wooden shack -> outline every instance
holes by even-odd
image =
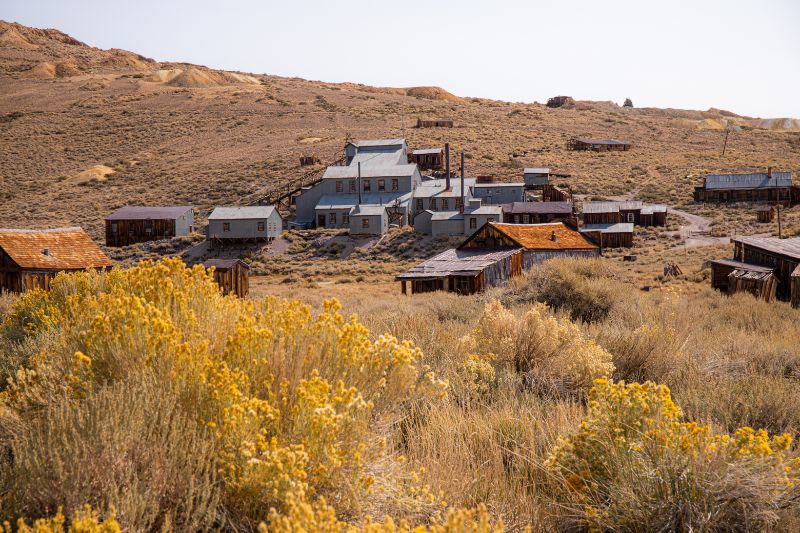
[[[416,126],[418,128],[427,128],[440,127],[453,128],[453,119],[426,119],[418,118]]]
[[[792,275],[800,264],[800,237],[782,239],[771,237],[748,237],[738,236],[731,239],[734,244],[734,260],[741,262],[764,267],[771,268],[777,280],[776,298],[781,301],[791,301]]]
[[[760,223],[771,223],[774,219],[774,215],[775,211],[773,207],[768,205],[757,206],[756,210],[757,222]]]
[[[107,246],[126,246],[132,244],[189,235],[194,229],[193,210],[192,206],[146,207],[142,206],[126,206],[119,209],[107,217],[105,221]]]
[[[631,223],[610,223],[605,224],[586,224],[580,228],[580,232],[584,234],[603,249],[610,248],[629,248],[633,247],[633,241],[634,225]]]
[[[542,187],[542,201],[547,202],[573,202],[573,196],[570,190],[559,187],[552,184],[549,184]]]
[[[586,202],[583,207],[582,219],[585,224],[603,224],[628,223],[641,226],[666,226],[667,220],[667,207],[662,205],[645,205],[639,201],[602,201],[598,202]]]
[[[574,138],[569,140],[567,147],[569,150],[578,151],[594,151],[598,152],[613,151],[628,151],[632,145],[630,142],[613,139],[600,139]]]
[[[517,224],[535,224],[562,221],[568,222],[576,225],[574,203],[570,201],[551,201],[549,202],[515,202],[502,205],[503,215],[503,222]]]
[[[304,155],[300,157],[300,166],[302,167],[307,166],[311,166],[319,164],[321,162],[319,158],[316,154],[311,154],[309,155]]]
[[[249,276],[250,266],[240,259],[209,259],[202,264],[207,269],[214,269],[213,274],[215,282],[218,284],[224,295],[233,294],[241,298],[246,297],[249,292]]]
[[[712,273],[711,282],[712,288],[728,294],[743,292],[749,293],[760,299],[768,302],[775,299],[778,282],[772,268],[726,259],[710,260]]]
[[[49,290],[52,279],[60,272],[71,272],[89,269],[109,269],[113,264],[94,241],[79,227],[64,228],[36,230],[12,229],[0,229],[0,291],[21,292],[38,288]]]
[[[427,148],[423,149],[412,150],[410,158],[411,162],[417,164],[420,170],[442,170],[444,167],[444,151],[440,148]]]
[[[792,172],[774,172],[770,166],[766,172],[756,173],[722,174],[711,174],[704,176],[702,185],[695,187],[694,198],[695,202],[718,203],[729,203],[760,202],[774,204],[791,205],[798,196],[799,188],[793,185]]]

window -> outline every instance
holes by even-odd
[[[630,223],[634,222],[635,216],[634,218],[634,213],[631,212],[627,214],[627,219]]]
[[[459,197],[455,199],[455,209],[461,211],[463,207],[463,203],[461,198]]]
[[[261,221],[257,223],[257,231],[262,232],[265,230],[265,223],[262,221]]]
[[[488,217],[487,219],[487,223],[492,222],[494,222],[494,217]]]
[[[523,214],[522,217],[522,221],[524,224],[528,224],[530,221],[530,215],[526,214]]]
[[[118,224],[116,223],[112,223],[111,226],[111,231],[113,234],[117,234],[118,230]]]
[[[368,217],[363,217],[362,220],[362,228],[369,228],[370,225]]]
[[[228,222],[224,222],[223,225],[223,232],[229,232],[230,230],[230,223]]]
[[[397,179],[392,179],[392,191],[398,191],[399,189],[399,180]]]
[[[385,191],[386,189],[385,184],[385,180],[383,179],[379,179],[378,182],[378,191]]]
[[[342,193],[343,191],[343,182],[341,181],[336,181],[336,185],[335,185],[337,194],[338,193]]]
[[[429,201],[429,209],[434,210],[434,211],[437,210],[437,203],[436,198],[431,198]]]
[[[477,218],[473,217],[470,217],[469,225],[470,229],[476,229],[477,227]]]
[[[420,211],[424,210],[424,200],[422,199],[417,199],[417,210]]]
[[[368,180],[364,180],[363,185],[363,191],[366,192],[370,192],[371,190],[371,181],[367,179]]]
[[[349,225],[349,214],[343,214],[342,219],[343,226],[344,225]]]
[[[349,183],[349,191],[352,192],[356,192],[356,181],[354,180],[350,180]]]
[[[446,210],[445,211],[449,209],[449,202],[447,198],[443,198],[441,202],[441,203],[442,210]]]
[[[330,214],[329,212],[329,224],[331,225],[335,225],[337,217],[335,212],[331,212]]]

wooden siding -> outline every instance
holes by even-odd
[[[453,120],[447,119],[424,119],[418,118],[417,121],[416,127],[419,128],[444,127],[453,128]]]
[[[232,268],[216,268],[213,275],[215,281],[225,295],[229,294],[233,294],[241,298],[246,297],[249,292],[249,268],[238,261]]]
[[[740,242],[735,242],[734,255],[735,260],[767,267],[774,269],[774,274],[777,279],[778,283],[776,294],[777,299],[783,301],[789,301],[791,297],[791,278],[793,273],[800,263],[800,259],[790,257]]]
[[[106,220],[106,246],[126,246],[132,244],[163,239],[168,239],[176,236],[176,221],[173,219],[137,219],[127,220],[124,219],[120,220]]]
[[[633,232],[603,232],[598,230],[596,231],[584,231],[582,232],[602,248],[600,249],[629,248],[633,247]]]
[[[731,294],[743,292],[748,293],[763,301],[769,302],[775,298],[777,282],[774,275],[770,273],[750,272],[745,270],[735,269],[729,275],[728,292]]]
[[[588,150],[600,152],[609,151],[625,151],[629,150],[631,146],[629,143],[611,144],[607,144],[586,142],[578,139],[571,139],[568,143],[568,149],[578,151],[586,151]]]
[[[51,270],[43,269],[27,269],[19,267],[4,250],[0,247],[0,293],[4,292],[9,292],[20,293],[39,288],[49,292],[51,282],[59,272],[78,272],[85,269],[55,269]],[[109,268],[110,267],[97,267],[98,270]]]
[[[444,157],[442,152],[431,154],[427,153],[423,154],[416,154],[412,153],[410,156],[411,162],[417,164],[420,170],[439,170],[443,169],[444,163],[443,164]]]
[[[584,224],[614,224],[622,222],[626,222],[619,212],[606,212],[602,213],[583,213],[582,216]]]
[[[695,187],[694,198],[695,202],[720,203],[736,203],[757,202],[780,203],[783,205],[790,205],[792,202],[792,187],[781,187],[737,189],[707,189],[703,186]]]
[[[509,279],[521,275],[523,271],[523,254],[521,250],[500,260],[486,267],[475,275],[446,275],[438,278],[430,279],[411,280],[411,294],[437,291],[441,290],[466,295],[477,293],[487,288],[505,285]],[[405,294],[406,281],[401,281],[403,293]]]
[[[756,210],[757,216],[757,223],[769,223],[773,221],[774,217],[774,209],[770,206],[766,206]]]

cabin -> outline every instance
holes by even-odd
[[[541,168],[525,168],[523,172],[523,180],[527,189],[540,189],[550,184],[550,169],[543,167]]]
[[[220,244],[250,242],[268,242],[280,236],[283,230],[283,221],[281,215],[274,206],[241,206],[237,207],[216,207],[208,217],[208,228],[207,239],[215,243]]]
[[[412,151],[410,157],[410,162],[416,164],[420,170],[442,170],[444,167],[444,151],[440,148],[426,148],[424,149],[417,149]]]
[[[452,119],[425,119],[417,118],[416,128],[426,128],[441,127],[452,128],[454,123]]]
[[[606,201],[602,202],[588,202],[584,204],[582,216],[584,224],[614,224],[623,222],[641,226],[666,226],[667,220],[667,207],[662,205],[645,205],[639,201]]]
[[[572,202],[573,198],[572,192],[570,190],[550,184],[549,184],[542,187],[541,197],[543,202],[563,202],[567,201]]]
[[[193,206],[170,206],[162,207],[124,206],[105,218],[106,240],[106,246],[125,246],[137,243],[171,238],[181,236],[186,236],[194,231]]]
[[[490,204],[492,205],[513,203],[514,202],[523,202],[525,194],[525,184],[521,182],[504,183],[502,182],[496,182],[492,183],[475,183],[472,189],[473,197],[481,199],[484,205]]]
[[[210,259],[203,262],[203,266],[207,269],[213,268],[213,274],[214,280],[219,286],[224,295],[232,294],[240,298],[245,298],[249,292],[249,278],[250,266],[240,259]]]
[[[567,146],[569,150],[578,151],[594,151],[598,152],[615,151],[628,151],[632,145],[630,142],[613,139],[600,139],[574,138],[569,141]]]
[[[793,186],[792,172],[774,172],[770,166],[766,172],[758,173],[723,174],[711,174],[704,176],[702,185],[695,187],[694,201],[702,203],[763,202],[773,204],[780,204],[788,206],[800,200],[800,188]]]
[[[579,231],[600,246],[601,250],[608,248],[629,248],[633,247],[633,237],[634,227],[633,223],[601,223],[597,224],[587,224],[582,226]]]
[[[711,280],[712,288],[728,294],[743,292],[751,294],[757,298],[768,302],[775,299],[778,282],[773,273],[772,268],[755,265],[733,260],[720,259],[710,261],[712,273]]]
[[[307,154],[309,155],[304,155],[300,157],[300,166],[302,167],[307,166],[311,166],[319,164],[321,162],[319,158],[316,154]]]
[[[387,209],[383,206],[357,205],[350,211],[348,219],[350,228],[350,235],[383,235],[388,229],[388,220]]]
[[[639,225],[643,227],[657,226],[661,227],[665,227],[667,223],[667,207],[664,205],[643,205],[640,211]]]
[[[767,205],[763,205],[756,208],[756,215],[758,223],[771,223],[774,219],[774,215],[775,211],[774,207]]]
[[[792,301],[792,276],[800,264],[800,237],[782,239],[771,237],[750,237],[738,236],[731,239],[734,245],[734,260],[742,263],[771,268],[777,281],[776,298],[781,301]]]
[[[60,272],[72,272],[90,269],[107,269],[113,266],[112,262],[92,239],[78,226],[65,228],[33,230],[19,229],[0,229],[0,292],[6,291],[19,293],[35,289],[49,290],[52,279]]]
[[[503,205],[503,222],[517,224],[535,224],[561,221],[571,223],[576,225],[574,203],[570,201],[554,201],[552,202],[515,202]]]

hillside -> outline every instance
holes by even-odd
[[[773,129],[782,121],[764,122],[765,130],[745,125],[730,134],[725,157],[721,155],[724,134],[715,123],[749,120],[717,109],[704,112],[616,107],[608,103],[581,102],[572,108],[550,109],[546,106],[457,97],[440,88],[391,89],[213,70],[194,65],[158,63],[129,52],[91,48],[56,30],[41,30],[0,22],[0,159],[0,226],[45,226],[79,224],[99,238],[103,216],[125,203],[191,203],[203,214],[214,205],[244,201],[256,193],[284,187],[302,174],[297,158],[313,151],[325,162],[339,157],[346,138],[406,137],[413,148],[450,142],[455,149],[468,151],[467,173],[494,175],[503,180],[518,179],[524,166],[547,166],[573,177],[565,180],[577,193],[592,195],[631,195],[677,205],[688,202],[695,181],[684,176],[707,171],[733,171],[773,167],[799,172],[800,134]],[[623,138],[635,143],[631,152],[605,155],[567,152],[565,144],[572,135]],[[414,129],[416,117],[455,117],[454,129]],[[100,180],[75,178],[100,164],[114,170]]]

